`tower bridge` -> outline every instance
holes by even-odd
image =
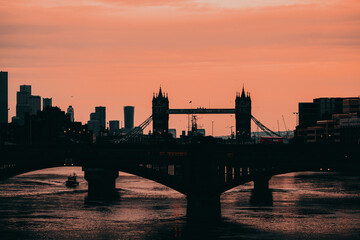
[[[168,136],[169,126],[169,114],[185,114],[189,115],[200,114],[234,114],[236,122],[236,138],[239,143],[247,143],[251,141],[251,120],[253,120],[255,124],[269,136],[280,136],[265,126],[251,114],[251,102],[250,93],[245,93],[244,86],[241,93],[236,93],[235,104],[235,108],[201,108],[169,109],[169,103],[168,94],[163,93],[160,86],[159,93],[153,94],[152,105],[152,115],[137,127],[130,132],[123,138],[118,141],[124,143],[139,136],[144,129],[153,121],[153,135],[158,136]]]
[[[235,103],[235,107],[233,108],[207,109],[208,108],[184,109],[170,109],[168,95],[162,92],[161,86],[159,92],[159,93],[153,95],[152,106],[153,132],[156,135],[161,135],[168,134],[169,127],[169,114],[235,114],[236,126],[236,138],[241,141],[244,142],[250,141],[251,135],[251,121],[252,117],[251,112],[251,100],[250,93],[245,93],[244,86],[241,93],[236,93]]]

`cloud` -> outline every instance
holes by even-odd
[[[96,1],[104,3],[109,3],[118,5],[135,6],[161,6],[176,5],[180,4],[189,3],[192,1],[188,0],[96,0]]]
[[[131,103],[146,110],[147,96],[162,83],[173,97],[171,103],[180,107],[185,96],[199,102],[216,94],[220,108],[232,102],[234,88],[241,87],[243,82],[254,92],[254,110],[259,114],[274,114],[278,111],[296,112],[297,101],[304,96],[308,98],[337,93],[356,95],[355,90],[360,88],[358,77],[360,73],[360,4],[356,1],[344,1],[328,4],[319,1],[311,4],[241,8],[217,8],[213,6],[195,5],[193,1],[160,1],[139,1],[124,1],[120,4],[95,0],[82,5],[80,1],[72,1],[70,6],[61,5],[61,1],[38,1],[32,5],[27,1],[9,1],[0,3],[0,66],[11,73],[11,92],[15,92],[19,84],[28,81],[36,86],[40,95],[52,96],[65,106],[65,92],[75,91],[79,98],[78,120],[87,121],[89,106],[97,104],[93,96],[97,93],[98,100],[113,97],[106,105],[116,107],[113,102],[122,103],[135,96],[129,89],[136,89],[140,99]],[[280,104],[284,105],[279,110],[270,108]],[[54,84],[54,90],[48,87]]]
[[[0,23],[1,29],[0,48],[15,48],[19,46],[37,49],[72,49],[74,53],[86,50],[106,52],[111,60],[112,53],[129,55],[133,53],[148,52],[158,52],[154,57],[168,53],[167,60],[178,59],[182,54],[185,61],[195,55],[203,55],[203,59],[224,59],[229,52],[253,51],[260,61],[262,57],[256,52],[277,50],[281,53],[283,49],[314,47],[319,49],[340,47],[345,48],[358,46],[360,42],[360,12],[358,8],[349,5],[331,6],[295,5],[297,6],[257,8],[250,11],[245,9],[210,11],[187,14],[183,12],[175,14],[171,12],[158,15],[130,15],[112,10],[106,10],[92,6],[81,8],[77,7],[42,9],[24,9],[15,13],[8,14],[6,20]],[[235,54],[229,54],[229,59],[233,59]],[[139,53],[138,59],[144,59]],[[134,56],[126,56],[132,60]],[[236,59],[242,59],[240,54]],[[180,50],[181,55],[176,55]]]

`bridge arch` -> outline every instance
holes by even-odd
[[[284,174],[299,172],[305,172],[310,171],[317,172],[321,172],[320,168],[318,168],[312,167],[314,168],[285,169],[271,169],[268,171],[263,171],[259,174],[256,174],[250,175],[241,179],[237,181],[231,182],[227,184],[225,184],[221,192],[222,193],[223,193],[237,187],[250,182],[254,182],[254,189],[256,189],[256,185],[255,187],[256,181],[262,182],[260,181],[266,181],[267,183],[265,183],[268,187],[268,182],[269,182],[272,177]],[[324,167],[324,171],[328,170]],[[258,189],[261,190],[265,190],[263,189]]]
[[[35,164],[30,164],[22,165],[18,166],[17,164],[7,163],[8,164],[3,164],[0,168],[0,180],[4,180],[13,177],[34,171],[52,168],[59,167],[74,166],[76,165],[64,165],[64,162],[58,163],[60,162],[48,162],[50,163],[42,164],[43,165]]]
[[[163,176],[156,175],[148,173],[139,169],[119,169],[119,172],[122,172],[134,175],[135,176],[143,178],[162,185],[167,187],[180,193],[186,195],[186,192],[184,188],[180,186],[179,182],[177,180],[169,178],[166,178]]]

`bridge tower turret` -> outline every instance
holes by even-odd
[[[243,87],[241,95],[237,92],[235,103],[235,107],[236,129],[236,139],[243,142],[248,141],[251,139],[251,102],[250,93],[245,94],[245,92],[244,87]]]
[[[152,102],[152,107],[153,127],[153,134],[156,135],[167,135],[168,133],[169,113],[169,102],[167,94],[163,93],[162,92],[161,85],[158,94],[154,94]]]

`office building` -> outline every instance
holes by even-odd
[[[331,119],[333,113],[334,114],[338,114],[342,113],[343,103],[343,98],[317,98],[312,100],[316,105],[317,103],[318,111],[318,119],[321,120],[327,120]]]
[[[97,115],[94,111],[93,113],[90,113],[90,120],[98,120]]]
[[[124,116],[125,128],[129,129],[133,129],[134,127],[134,107],[132,106],[125,106],[124,109]]]
[[[299,124],[296,128],[295,133],[295,137],[300,141],[311,143],[331,143],[335,142],[348,143],[360,143],[360,130],[358,122],[359,122],[360,110],[360,98],[356,97],[348,97],[346,98],[319,98],[313,99],[313,102],[299,103]]]
[[[25,120],[25,116],[28,115],[36,115],[41,109],[41,97],[39,96],[35,96],[31,95],[31,85],[21,85],[20,87],[20,91],[17,92],[16,114],[16,117],[13,117],[14,122],[19,123],[17,124],[23,125]]]
[[[22,85],[20,86],[20,90],[21,91],[17,92],[17,103],[18,105],[22,105],[29,104],[28,100],[31,95],[31,86],[29,85]]]
[[[106,127],[106,107],[100,106],[96,107],[95,106],[95,111],[96,117],[99,122],[100,126],[100,128],[105,129]]]
[[[117,120],[111,120],[113,121],[109,121],[109,126],[110,130],[109,130],[111,135],[115,135],[115,134],[119,129],[119,121]]]
[[[95,106],[95,112],[91,113],[90,115],[90,119],[88,122],[88,129],[92,131],[97,136],[99,136],[101,131],[104,131],[106,127],[106,107],[101,106],[97,106],[96,108]]]
[[[298,109],[299,115],[299,126],[304,127],[313,126],[315,125],[317,120],[318,120],[318,104],[316,103],[310,103],[306,102],[304,103],[299,103]]]
[[[25,92],[29,93],[30,96],[31,94],[31,85],[21,85],[20,88],[20,92]]]
[[[67,113],[66,114],[70,117],[70,121],[73,122],[74,122],[74,109],[71,104],[67,109]]]
[[[29,97],[28,102],[29,100],[30,111],[30,115],[36,115],[40,110],[41,112],[41,97],[39,96],[33,96],[33,95]]]
[[[348,98],[343,100],[343,113],[353,113],[360,112],[360,98]]]
[[[324,120],[331,120],[334,114],[341,114],[346,113],[359,112],[359,98],[355,97],[349,97],[345,98],[319,98],[313,99],[312,104],[311,102],[299,103],[299,126],[304,127],[315,126],[317,121]]]
[[[17,92],[17,96],[16,113],[16,118],[19,124],[23,125],[24,123],[25,116],[26,114],[30,114],[31,110],[30,108],[29,99],[31,95],[31,86],[29,85],[21,85],[20,87],[20,91]]]
[[[3,123],[7,123],[8,121],[8,72],[2,72],[1,70],[0,75],[0,124]]]
[[[88,126],[88,130],[92,131],[95,136],[99,136],[100,134],[100,124],[98,120],[90,120],[87,122]]]
[[[52,107],[52,98],[43,98],[43,109],[50,108]]]

